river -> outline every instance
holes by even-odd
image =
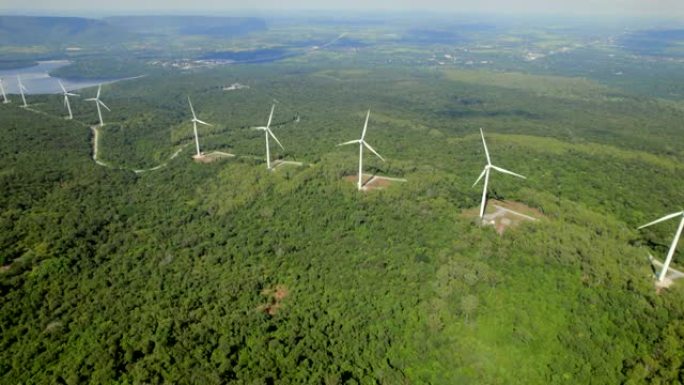
[[[123,79],[82,79],[84,80],[59,78],[50,76],[49,73],[58,68],[68,65],[70,62],[66,60],[56,60],[54,61],[42,61],[37,65],[28,67],[6,70],[0,70],[0,79],[2,79],[6,93],[11,94],[19,94],[18,87],[17,76],[21,76],[22,83],[26,89],[25,94],[53,94],[62,92],[57,80],[61,80],[67,90],[72,91],[104,84],[112,83]]]

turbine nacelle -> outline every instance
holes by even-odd
[[[68,92],[61,81],[62,80],[58,80],[58,82],[63,92],[63,95],[66,96],[74,96],[78,97],[81,95],[77,94]],[[98,94],[99,96],[99,93]]]
[[[213,125],[198,119],[194,118],[190,121],[197,123],[208,126],[212,126],[213,128]]]
[[[484,168],[482,172],[477,179],[473,185],[473,187],[478,184],[488,171],[493,169],[502,173],[511,175],[519,178],[526,179],[526,177],[522,175],[513,172],[491,164],[487,164]]]
[[[108,110],[109,111],[111,112],[111,109],[104,103],[100,100],[96,98],[89,98],[84,100],[85,101],[92,101]]]
[[[98,85],[98,90],[96,96],[97,97],[85,99],[85,101],[91,101],[96,102],[96,104],[101,106],[108,110],[108,111],[112,111],[100,100],[101,89],[101,85]]]

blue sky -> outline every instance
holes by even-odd
[[[25,11],[33,13],[44,11],[48,13],[148,13],[205,13],[209,11],[229,12],[237,11],[300,10],[389,10],[403,11],[410,10],[464,12],[529,13],[595,14],[610,15],[664,15],[676,18],[684,18],[684,0],[392,0],[344,0],[340,1],[302,0],[116,0],[103,1],[99,0],[0,0],[0,11]]]

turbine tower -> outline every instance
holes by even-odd
[[[271,136],[284,151],[284,148],[277,138],[273,133],[270,128],[270,126],[274,112],[275,104],[273,104],[270,113],[268,121],[266,127],[256,127],[252,129],[264,131],[265,135],[266,155],[267,169],[271,169],[270,153],[269,136]]]
[[[28,91],[27,90],[23,84],[22,85],[21,79],[19,75],[17,75],[17,78],[18,86],[22,99],[23,103],[22,107],[28,107],[28,105],[25,98],[24,91]]]
[[[68,96],[74,96],[78,97],[80,95],[76,94],[67,92],[61,80],[58,80],[60,86],[63,92],[64,98],[64,104],[68,111],[69,116],[68,117],[69,120],[73,119],[73,116]]]
[[[94,101],[97,108],[98,115],[100,123],[100,128],[104,125],[100,106],[105,107],[108,111],[112,111],[100,100],[101,89],[101,85],[98,85],[98,89],[96,97],[94,98],[85,99],[85,101]]]
[[[638,229],[642,229],[658,223],[662,222],[678,217],[682,217],[680,223],[670,247],[664,264],[660,273],[659,272],[658,281],[662,282],[666,276],[668,269],[674,255],[680,237],[684,228],[684,211],[671,214],[639,227]]]
[[[10,103],[10,101],[7,97],[5,91],[2,79],[0,77],[0,92],[2,93],[3,101],[4,104]]]
[[[483,219],[486,205],[487,191],[489,180],[490,172],[492,169],[500,172],[518,177],[526,180],[526,177],[508,170],[498,167],[492,164],[484,136],[482,128],[480,128],[480,131],[485,152],[486,156],[487,162],[482,172],[478,178],[473,185],[473,188],[484,176],[484,186],[482,196],[481,206],[480,211],[480,218]]]
[[[340,146],[359,143],[359,166],[358,181],[357,186],[359,191],[361,191],[363,187],[363,183],[362,179],[363,175],[363,152],[364,146],[383,161],[385,161],[380,154],[379,154],[365,141],[365,137],[367,130],[370,113],[370,109],[369,109],[366,117],[364,126],[361,137],[360,139],[350,141],[343,143],[337,145]]]
[[[212,125],[201,120],[197,119],[194,109],[189,96],[188,95],[188,100],[191,111],[193,116],[192,120],[196,147],[196,151],[197,153],[195,157],[198,158],[202,156],[200,149],[198,136],[197,123],[199,123],[208,126],[212,126]]]

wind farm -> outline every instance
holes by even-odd
[[[682,379],[684,266],[679,245],[684,217],[677,207],[684,196],[680,175],[684,169],[684,142],[680,137],[684,82],[677,22],[650,25],[648,20],[554,19],[376,12],[363,17],[341,13],[227,15],[70,17],[0,16],[0,77],[8,104],[0,103],[0,383],[255,384],[676,384]]]

